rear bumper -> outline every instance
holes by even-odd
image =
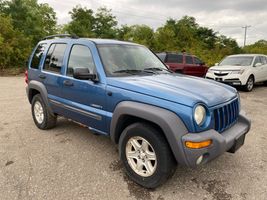
[[[191,133],[185,134],[182,138],[182,142],[184,146],[184,153],[187,165],[187,166],[191,167],[195,167],[197,166],[196,162],[199,157],[203,156],[201,164],[206,163],[222,154],[227,151],[233,152],[238,149],[236,149],[237,139],[239,138],[244,139],[247,133],[250,129],[250,124],[251,126],[250,120],[247,119],[244,114],[241,113],[237,122],[233,126],[221,133],[219,133],[213,129],[199,133]],[[191,149],[186,147],[185,144],[186,141],[199,142],[206,140],[212,140],[212,144],[208,147],[199,149]],[[243,145],[243,141],[241,144],[238,144],[238,147]]]

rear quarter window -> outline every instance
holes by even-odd
[[[37,69],[39,68],[40,62],[42,57],[47,45],[46,43],[42,43],[38,45],[34,53],[30,64],[30,68]]]

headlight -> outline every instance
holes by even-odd
[[[208,73],[212,73],[213,71],[213,69],[208,69]]]
[[[199,105],[195,108],[194,115],[194,119],[197,124],[198,125],[200,126],[201,125],[205,122],[206,116],[206,111],[205,107],[201,106],[203,105]]]
[[[243,69],[241,70],[231,71],[231,74],[243,74],[245,70]]]

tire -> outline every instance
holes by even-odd
[[[119,150],[120,158],[126,170],[127,175],[135,182],[140,185],[146,188],[155,188],[159,186],[165,182],[170,177],[174,174],[176,167],[176,162],[174,158],[168,143],[162,133],[147,123],[134,123],[126,128],[122,133],[119,140]],[[138,152],[137,148],[142,152],[142,149],[147,149],[143,153]],[[137,170],[137,163],[139,163],[141,167]],[[144,160],[142,162],[142,156]],[[140,145],[135,145],[138,143]],[[134,146],[131,144],[135,144]]]
[[[50,129],[56,126],[57,118],[57,117],[51,114],[48,110],[46,105],[45,105],[43,100],[40,94],[38,94],[34,96],[32,100],[31,105],[32,116],[35,124],[38,128],[43,130]]]
[[[254,78],[251,74],[251,77],[250,75],[245,86],[244,87],[245,91],[250,92],[251,92],[254,86]]]

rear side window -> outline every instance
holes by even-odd
[[[39,68],[40,62],[41,59],[47,45],[46,43],[43,43],[39,44],[34,53],[33,57],[31,61],[30,68],[37,69]]]
[[[95,69],[95,67],[90,49],[88,47],[81,45],[74,45],[72,48],[71,53],[69,59],[67,73],[68,76],[73,76],[73,72],[75,68],[88,68],[90,72],[93,72]]]
[[[173,54],[168,54],[167,59],[167,63],[183,63],[183,55]]]
[[[261,62],[263,65],[267,64],[267,60],[266,57],[262,56],[261,58]]]
[[[192,56],[186,56],[186,64],[193,64],[193,60]]]
[[[60,73],[63,62],[64,53],[67,45],[65,44],[52,44],[49,49],[45,60],[44,70],[49,71],[51,71],[56,73]]]

